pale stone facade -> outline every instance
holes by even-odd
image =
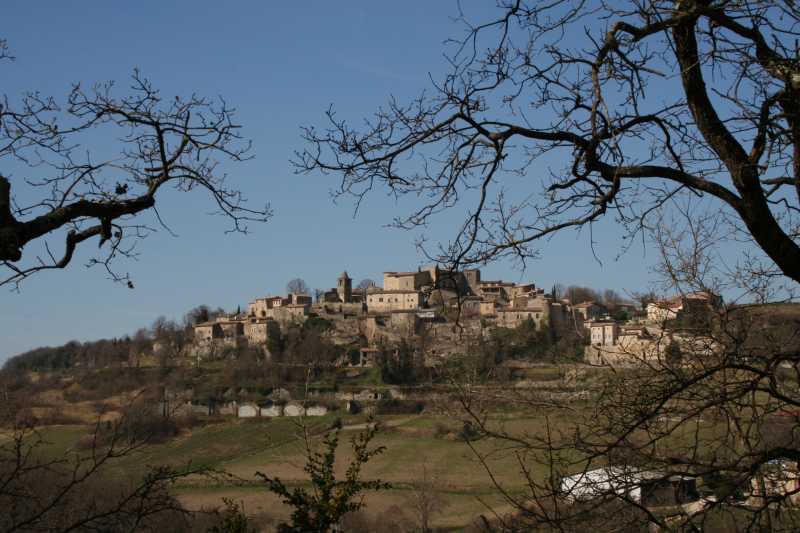
[[[619,333],[619,325],[614,321],[590,321],[587,328],[590,332],[590,341],[593,346],[612,346],[617,344]]]
[[[278,338],[280,335],[280,327],[274,319],[269,318],[265,319],[257,318],[251,318],[244,325],[244,334],[250,344],[265,344],[269,338]]]
[[[339,276],[336,287],[321,294],[315,304],[309,295],[291,293],[286,296],[267,296],[250,301],[246,316],[222,317],[211,323],[198,324],[194,330],[198,343],[214,347],[251,345],[264,348],[270,338],[280,339],[285,329],[314,316],[330,321],[333,326],[326,335],[329,341],[340,346],[356,347],[363,337],[373,345],[378,342],[390,344],[425,333],[435,340],[429,351],[439,357],[462,350],[464,346],[452,337],[453,321],[457,315],[462,330],[480,336],[485,328],[493,326],[511,328],[532,320],[537,328],[568,327],[573,319],[573,311],[568,302],[556,302],[534,284],[482,280],[479,269],[460,271],[441,270],[436,266],[407,272],[391,271],[384,272],[384,285],[353,294],[352,280],[346,271]],[[594,316],[592,305],[576,306],[579,316]]]
[[[346,271],[344,271],[337,281],[337,293],[339,300],[343,303],[348,303],[352,301],[352,279],[348,275]]]
[[[384,312],[396,310],[412,310],[422,307],[422,293],[417,290],[376,290],[368,293],[367,298],[367,305],[369,312]]]
[[[680,301],[671,300],[669,301],[652,302],[646,305],[647,320],[652,323],[662,323],[666,321],[676,319],[678,312],[682,309],[682,305]]]
[[[426,286],[433,286],[433,281],[432,276],[430,271],[426,270],[425,271],[409,272],[384,272],[384,291],[416,291]]]
[[[313,298],[306,294],[293,293],[289,293],[288,298],[288,304],[301,305],[309,305],[313,304]]]
[[[211,342],[213,339],[222,338],[223,334],[221,327],[216,322],[212,321],[211,322],[207,322],[196,324],[194,328],[194,336],[196,341],[207,342]]]
[[[547,315],[542,308],[510,308],[505,308],[497,309],[496,313],[497,319],[497,325],[503,327],[512,328],[517,327],[527,321],[532,321],[538,329],[545,325],[547,320]]]
[[[496,314],[497,303],[494,301],[480,301],[479,308],[481,316],[495,316]]]

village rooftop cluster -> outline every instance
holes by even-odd
[[[324,318],[334,325],[333,342],[342,345],[362,344],[361,366],[368,366],[376,345],[389,345],[425,333],[430,340],[425,356],[428,361],[458,353],[466,336],[477,335],[491,327],[514,328],[526,322],[537,328],[576,329],[587,335],[587,361],[593,363],[607,363],[624,359],[632,348],[642,353],[650,349],[661,350],[659,343],[652,340],[661,336],[663,323],[677,317],[684,309],[716,302],[716,297],[707,293],[696,293],[648,303],[644,310],[632,303],[620,302],[616,307],[630,319],[621,321],[610,318],[606,307],[594,301],[575,303],[565,298],[556,299],[534,284],[482,279],[480,269],[452,271],[433,266],[412,271],[388,271],[383,273],[383,286],[372,285],[354,290],[352,279],[345,270],[337,279],[336,286],[319,293],[316,300],[307,294],[290,293],[284,296],[267,296],[254,299],[244,311],[194,325],[195,354],[206,357],[223,348],[257,347],[268,352],[269,339],[278,338],[291,324],[300,324],[312,317]]]

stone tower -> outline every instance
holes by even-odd
[[[351,302],[352,298],[352,279],[348,275],[345,270],[338,279],[337,286],[337,291],[339,298],[342,303],[347,303]]]

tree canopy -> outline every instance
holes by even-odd
[[[800,77],[796,47],[799,10],[792,2],[710,0],[595,2],[560,0],[546,3],[500,0],[496,19],[474,23],[462,14],[466,35],[447,41],[451,71],[409,103],[392,99],[358,127],[329,110],[326,127],[305,127],[306,147],[294,158],[298,170],[331,173],[340,177],[339,193],[361,199],[376,188],[421,198],[415,209],[397,220],[399,227],[418,227],[443,210],[457,206],[467,212],[455,237],[431,255],[453,264],[480,263],[499,256],[533,257],[538,241],[564,229],[588,226],[610,214],[631,238],[660,223],[663,207],[680,198],[707,197],[733,233],[762,251],[750,259],[751,269],[766,269],[800,282],[800,252],[796,217],[800,201]],[[523,176],[522,184],[511,188],[514,176]]]
[[[152,211],[163,226],[156,207],[159,194],[168,187],[182,193],[205,190],[221,214],[231,222],[231,231],[247,232],[247,222],[268,220],[271,213],[268,204],[261,208],[248,207],[241,193],[219,167],[221,160],[240,162],[251,157],[251,145],[241,134],[234,110],[223,98],[209,99],[197,95],[165,97],[140,73],[134,70],[128,90],[123,94],[113,83],[72,86],[63,102],[32,90],[15,101],[4,95],[0,107],[0,238],[0,285],[18,286],[22,280],[42,270],[66,268],[79,245],[96,237],[100,252],[89,264],[103,266],[113,279],[133,285],[128,275],[113,269],[114,259],[135,255],[137,242],[155,230],[137,215]],[[117,143],[110,154],[92,146],[90,135],[101,134]],[[0,64],[12,60],[5,41],[0,38]]]
[[[737,289],[751,302],[796,298],[800,276],[800,64],[800,9],[794,2],[707,0],[550,1],[499,0],[496,18],[475,22],[460,12],[465,34],[447,41],[450,70],[409,103],[392,99],[363,122],[350,122],[328,109],[324,126],[304,128],[305,145],[294,161],[299,172],[323,172],[338,177],[338,195],[354,197],[359,206],[373,190],[415,199],[414,207],[395,221],[402,228],[424,227],[446,209],[466,213],[452,238],[427,255],[454,268],[510,256],[526,262],[548,238],[569,229],[593,229],[598,220],[609,219],[624,232],[623,250],[640,237],[657,251],[656,275],[673,291],[708,295],[715,290]],[[498,445],[474,452],[491,476],[491,456],[500,450],[518,456],[524,489],[496,486],[515,511],[511,517],[497,516],[500,530],[640,530],[654,524],[668,530],[713,530],[714,516],[733,516],[746,529],[797,529],[796,514],[786,510],[797,488],[758,495],[753,485],[769,468],[790,469],[800,457],[796,436],[798,355],[795,305],[783,314],[772,305],[752,310],[714,302],[700,299],[703,319],[677,329],[664,324],[637,337],[632,348],[616,345],[613,355],[636,368],[610,372],[571,399],[561,400],[519,390],[505,390],[503,399],[545,414],[545,427],[537,435],[512,430],[483,409],[481,392],[464,385],[462,405],[476,429]],[[579,497],[560,482],[565,474],[584,475],[610,466],[626,473],[647,471],[660,484],[680,476],[712,489],[716,498],[696,514],[670,515],[652,510],[625,490],[608,489],[591,501],[566,505]],[[737,243],[732,263],[719,259],[722,242]],[[741,516],[737,493],[755,495]],[[602,299],[618,304],[620,296],[608,292]]]

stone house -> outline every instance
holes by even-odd
[[[548,314],[544,308],[519,308],[508,307],[497,309],[495,313],[497,318],[497,326],[509,328],[515,328],[527,321],[532,320],[538,329],[547,325],[547,318]]]
[[[677,318],[678,312],[684,307],[680,298],[673,298],[673,299],[647,303],[646,307],[647,321],[656,324],[660,324],[673,319]]]
[[[265,344],[269,338],[276,338],[280,337],[280,327],[274,319],[270,318],[259,318],[251,317],[244,325],[244,334],[248,341],[252,345]]]
[[[369,312],[385,312],[395,310],[411,310],[420,308],[423,304],[423,296],[421,291],[415,289],[403,290],[399,289],[395,290],[378,289],[368,292],[367,297],[367,307]]]
[[[199,323],[194,326],[194,338],[196,342],[210,342],[216,339],[223,337],[223,332],[221,326],[215,321],[209,321],[207,322]]]
[[[318,303],[341,303],[338,292],[334,287],[322,293]]]
[[[479,269],[466,269],[463,273],[469,287],[472,293],[479,296],[480,290],[481,274]]]
[[[196,324],[193,329],[194,331],[194,338],[196,342],[209,342],[220,339],[231,338],[238,338],[244,336],[244,328],[245,320],[223,316],[219,316],[215,320]]]
[[[418,291],[424,287],[433,285],[433,279],[430,271],[426,270],[422,270],[414,272],[384,272],[384,278],[383,291],[404,291],[409,292]]]
[[[718,308],[722,302],[721,298],[717,295],[704,291],[698,291],[676,296],[668,299],[649,303],[646,307],[647,319],[649,322],[658,324],[670,320],[676,319],[680,313],[703,312]]]
[[[460,317],[469,319],[477,317],[481,315],[481,308],[482,300],[476,296],[468,296],[451,300],[450,306],[454,308],[460,306]]]
[[[295,305],[309,305],[313,304],[313,299],[310,295],[298,293],[289,293],[287,297],[287,303]]]
[[[337,281],[337,295],[341,303],[350,303],[352,300],[352,279],[348,275],[347,271],[344,271],[339,277]]]
[[[310,304],[290,304],[283,306],[284,313],[282,317],[276,318],[278,320],[298,322],[301,322],[305,320],[309,314]]]
[[[244,336],[244,320],[232,319],[225,317],[219,317],[216,319],[223,333],[223,337],[228,338],[235,338]]]
[[[287,304],[291,303],[290,299],[279,296],[272,296],[270,297],[258,298],[248,304],[248,315],[263,318],[270,316],[269,311]]]
[[[618,339],[620,332],[619,324],[613,320],[596,320],[587,322],[586,326],[590,333],[590,341],[592,346],[613,346],[617,344]]]
[[[495,281],[480,281],[480,296],[487,300],[490,299],[510,301],[509,291],[510,293],[514,287],[514,283],[497,280]]]
[[[476,269],[464,271],[441,270],[438,265],[425,269],[430,275],[430,281],[424,279],[421,288],[432,288],[451,292],[457,296],[477,295],[480,281],[480,271]]]
[[[505,289],[512,301],[517,298],[523,297],[540,298],[544,298],[544,293],[543,289],[537,289],[534,283],[525,283],[521,284],[514,284],[510,287]]]

